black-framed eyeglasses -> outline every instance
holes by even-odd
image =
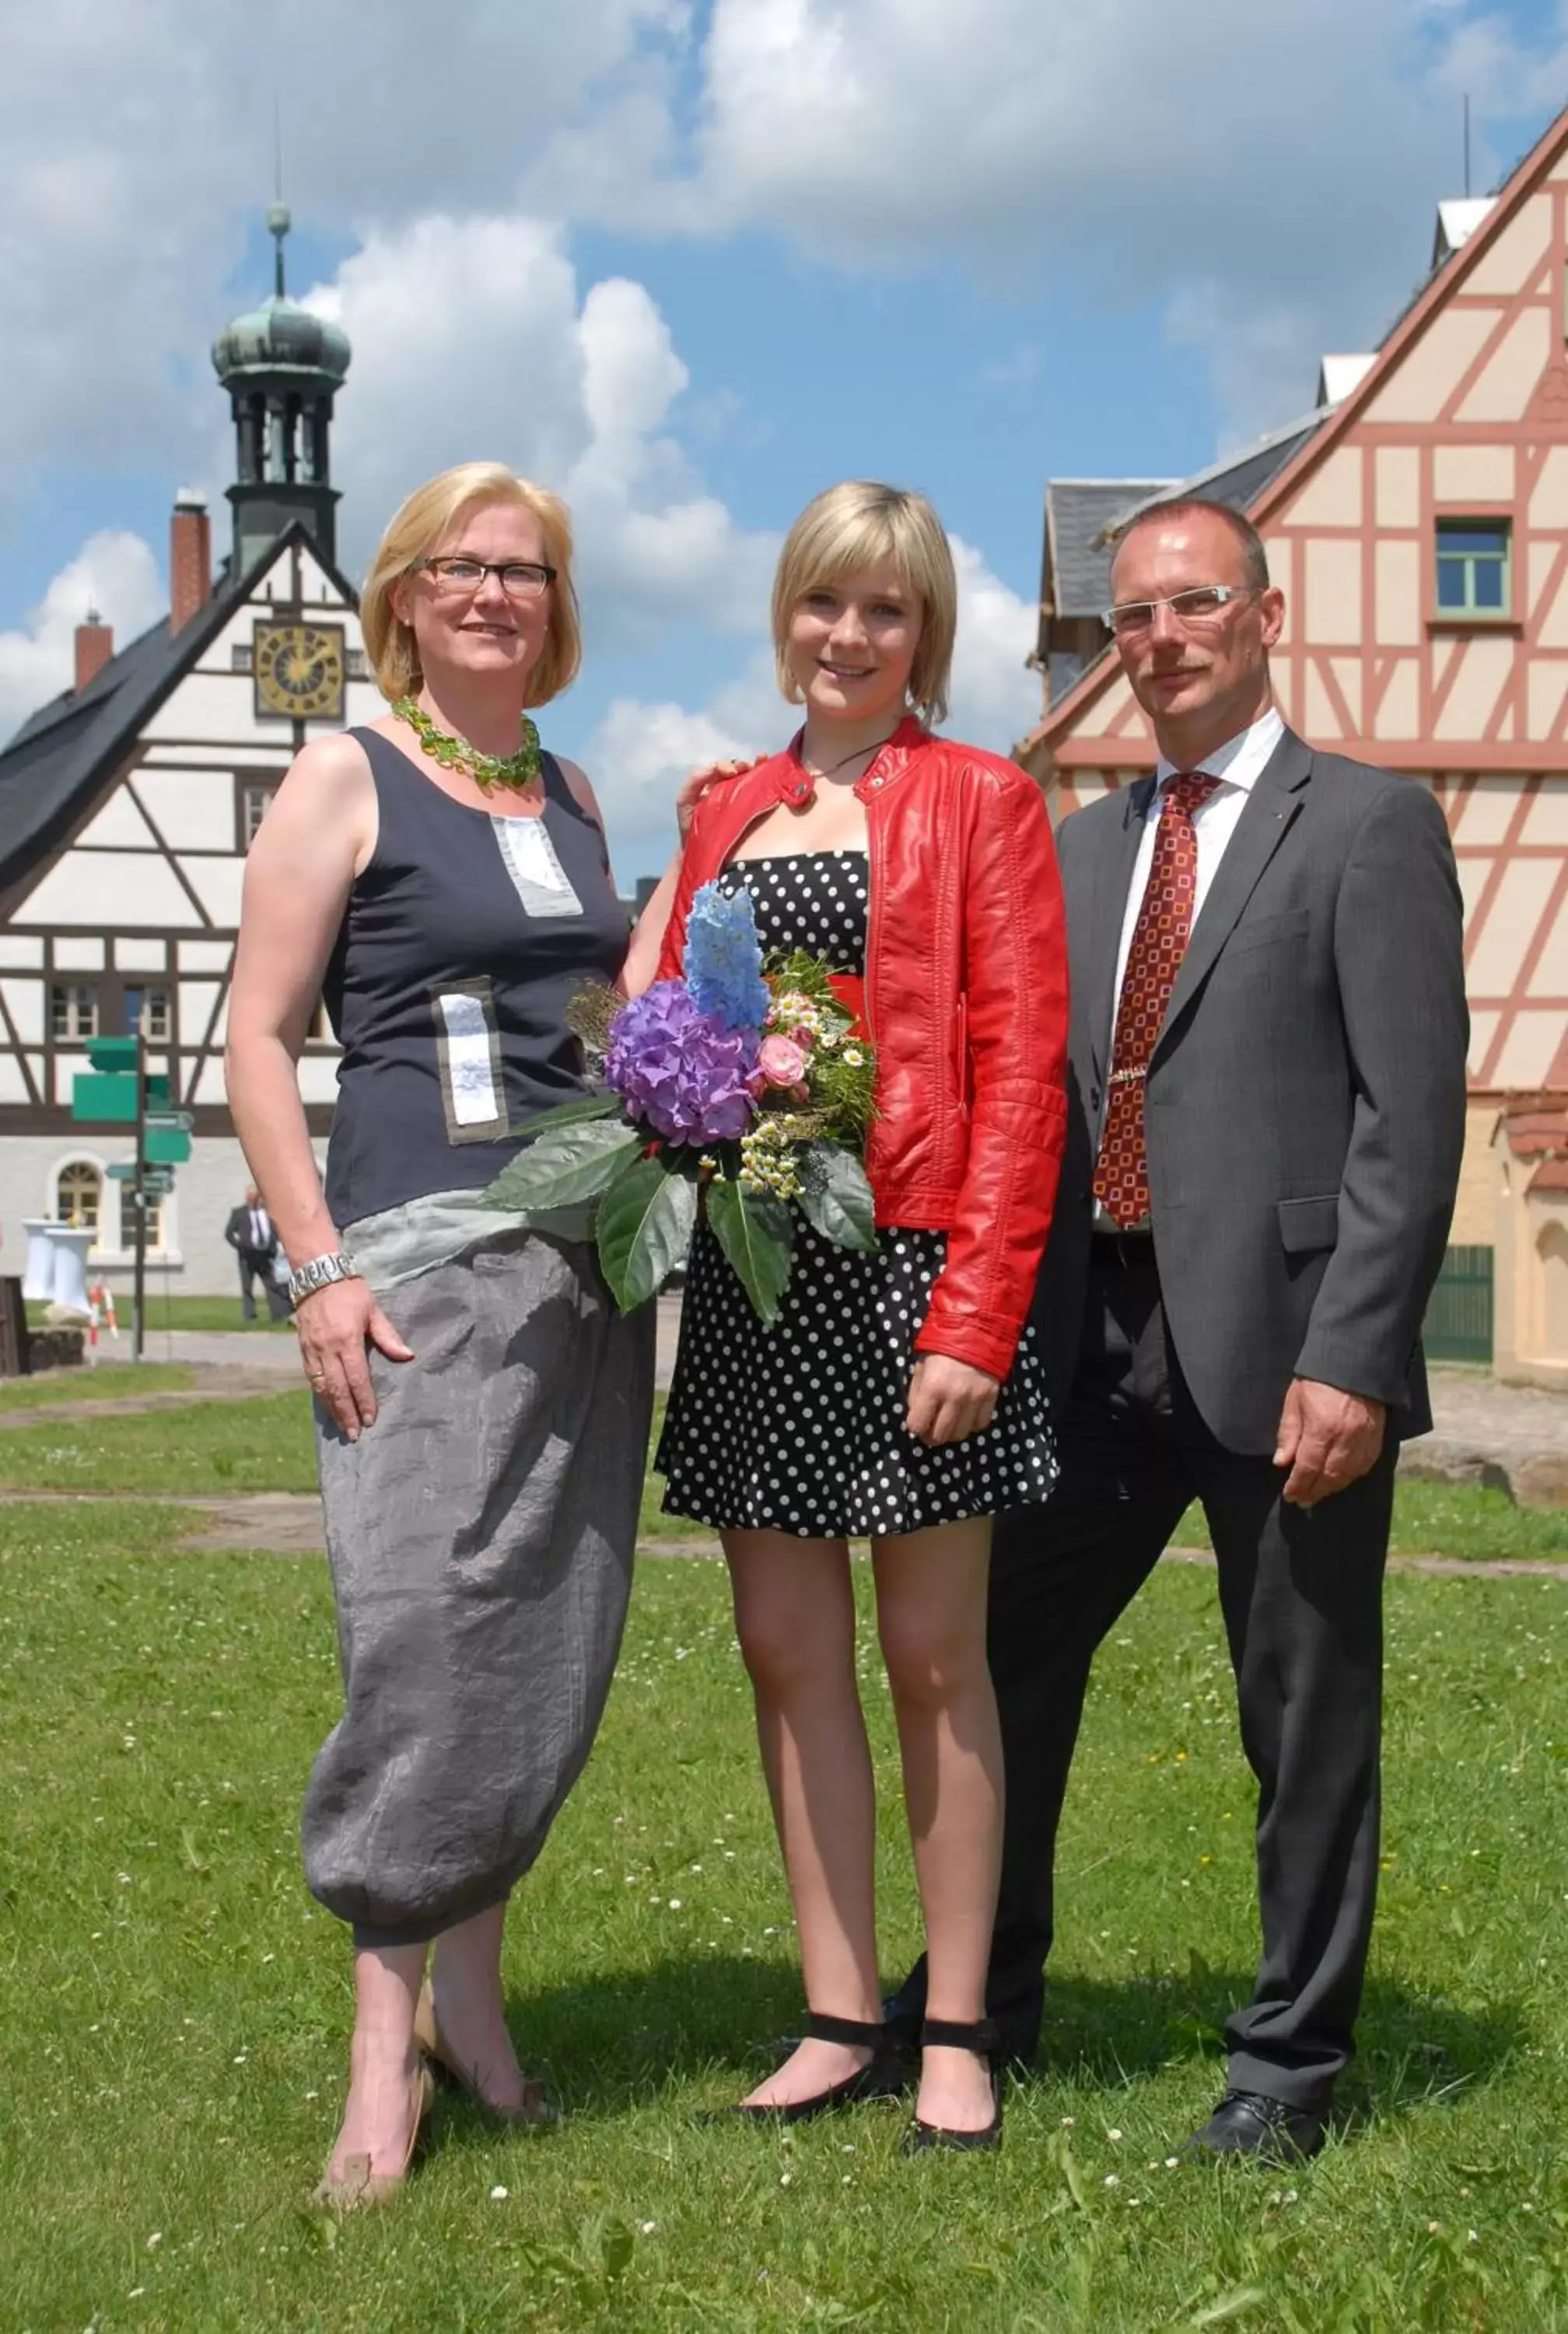
[[[1135,636],[1152,628],[1158,609],[1167,607],[1180,626],[1202,630],[1221,621],[1230,603],[1256,594],[1264,587],[1219,585],[1192,587],[1162,599],[1129,602],[1112,606],[1101,612],[1103,623],[1117,637]]]
[[[461,556],[438,556],[413,561],[412,570],[428,573],[442,588],[476,593],[487,575],[496,575],[508,596],[517,599],[533,599],[541,596],[557,578],[557,569],[545,564],[515,561],[495,564]]]

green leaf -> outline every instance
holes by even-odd
[[[669,1172],[658,1159],[644,1159],[618,1175],[601,1199],[598,1212],[597,1242],[601,1266],[620,1310],[629,1313],[653,1295],[686,1256],[697,1217],[697,1190],[694,1182]]]
[[[530,1141],[546,1132],[614,1116],[620,1111],[619,1096],[607,1094],[583,1096],[552,1107],[516,1124],[508,1130],[512,1136]]]
[[[1268,2295],[1265,2290],[1255,2285],[1232,2290],[1193,2316],[1188,2322],[1193,2329],[1200,2329],[1230,2323],[1268,2301]]]
[[[840,1248],[870,1253],[877,1249],[873,1195],[862,1163],[852,1153],[832,1144],[814,1143],[802,1147],[799,1155],[802,1188],[799,1204],[811,1225],[826,1239]]]
[[[727,1261],[739,1278],[755,1312],[765,1326],[776,1319],[793,1261],[793,1228],[787,1207],[771,1196],[751,1192],[737,1181],[716,1181],[706,1187],[707,1219]]]
[[[551,1131],[508,1164],[482,1194],[485,1204],[506,1210],[534,1210],[560,1208],[595,1197],[604,1191],[642,1150],[642,1137],[620,1122],[602,1119]]]

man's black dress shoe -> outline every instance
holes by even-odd
[[[1234,2089],[1227,2091],[1206,2125],[1192,2136],[1186,2148],[1189,2157],[1250,2156],[1275,2166],[1301,2162],[1320,2153],[1326,2136],[1326,2115],[1293,2107],[1277,2098]]]

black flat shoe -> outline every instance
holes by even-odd
[[[1277,2098],[1234,2089],[1227,2091],[1207,2123],[1188,2141],[1185,2152],[1189,2157],[1214,2159],[1243,2156],[1276,2167],[1299,2163],[1317,2155],[1325,2143],[1327,2116],[1293,2107]]]
[[[996,2150],[1001,2146],[1003,2121],[1002,2086],[994,2063],[1001,2049],[1000,2032],[990,2019],[967,2023],[926,2018],[920,2031],[921,2047],[947,2047],[970,2050],[986,2060],[992,2078],[993,2115],[989,2124],[975,2129],[952,2129],[926,2123],[918,2117],[904,2136],[902,2148],[907,2155],[940,2151],[970,2152]]]
[[[838,2109],[874,2100],[901,2097],[908,2081],[908,2065],[897,2049],[890,2047],[882,2022],[855,2021],[809,2011],[801,2038],[819,2040],[848,2046],[871,2048],[874,2054],[868,2064],[840,2082],[805,2098],[780,2105],[740,2103],[720,2114],[761,2122],[789,2124],[803,2122]]]

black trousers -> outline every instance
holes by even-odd
[[[237,1251],[243,1318],[247,1321],[256,1318],[252,1284],[258,1278],[261,1282],[270,1318],[275,1320],[284,1317],[289,1310],[286,1294],[273,1278],[271,1254],[243,1248]]]
[[[1390,1446],[1370,1475],[1311,1511],[1285,1505],[1272,1460],[1224,1450],[1198,1416],[1168,1333],[1151,1243],[1096,1237],[1079,1374],[1061,1427],[1062,1479],[1048,1506],[1011,1511],[995,1528],[989,1654],[1000,1707],[1007,1787],[1004,1863],[986,2004],[1013,2055],[1032,2061],[1038,2045],[1045,1963],[1054,1929],[1053,1862],[1058,1825],[1094,1653],[1156,1565],[1189,1500],[1201,1501],[1214,1543],[1244,1748],[1258,1785],[1256,1852],[1263,1953],[1252,2001],[1227,2022],[1232,2086],[1321,2108],[1351,2055],[1374,1908],[1379,1855],[1381,1605],[1396,1452]],[[898,1999],[899,2010],[918,2011],[924,1993],[919,1969]]]

